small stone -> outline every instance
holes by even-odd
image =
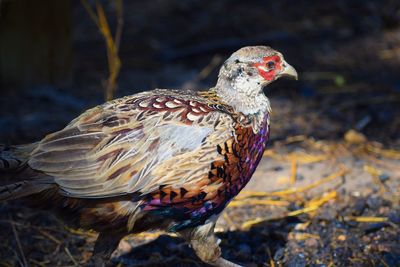
[[[386,173],[384,173],[380,175],[379,176],[380,181],[384,183],[385,182],[390,179],[390,176]]]
[[[337,211],[332,207],[327,207],[323,209],[322,209],[318,215],[316,215],[316,218],[323,221],[331,221],[335,219],[337,215]]]
[[[362,214],[366,206],[366,202],[364,198],[357,198],[355,201],[355,205],[354,203],[352,214],[356,216],[358,216]]]
[[[299,253],[290,259],[287,264],[288,267],[302,267],[307,266],[306,260],[304,255],[303,253]]]
[[[369,197],[367,200],[367,204],[370,209],[373,210],[377,210],[381,205],[382,207],[382,199],[378,197]]]
[[[318,245],[318,239],[316,238],[307,238],[304,243],[306,247],[317,247]]]
[[[388,216],[389,220],[390,221],[396,224],[400,224],[400,213],[398,212],[393,211],[391,212],[390,212]]]
[[[285,248],[283,247],[282,247],[278,249],[275,253],[273,257],[273,259],[276,263],[277,262],[283,259],[284,257],[285,252]]]

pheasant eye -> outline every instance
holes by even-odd
[[[275,67],[275,62],[274,61],[271,61],[267,62],[267,65],[268,69],[274,69]]]

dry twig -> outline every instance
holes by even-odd
[[[103,6],[99,2],[98,0],[95,1],[96,9],[96,13],[88,3],[87,0],[80,0],[83,6],[91,18],[97,26],[105,41],[107,50],[108,66],[109,72],[109,76],[106,82],[105,89],[105,99],[109,100],[113,99],[117,86],[117,79],[120,71],[121,65],[121,61],[119,55],[118,55],[124,21],[123,20],[123,0],[116,0],[117,18],[117,25],[115,37],[113,37],[107,20]]]
[[[13,233],[17,244],[18,250],[19,250],[22,261],[24,267],[26,267],[28,266],[24,252],[22,248],[22,247],[17,230],[14,224],[13,223],[12,217],[10,215],[10,221],[9,221],[12,228]]]
[[[74,264],[75,266],[79,266],[79,263],[75,260],[68,247],[66,246],[65,245],[64,249],[66,253],[71,260]]]
[[[358,216],[347,216],[343,218],[345,219],[343,220],[347,221],[351,221],[365,223],[372,223],[387,222],[388,220],[388,218],[386,217],[376,217]]]

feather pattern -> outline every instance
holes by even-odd
[[[25,164],[36,173],[37,178],[10,185],[2,190],[32,188],[32,190],[21,190],[23,195],[27,192],[43,192],[40,197],[60,203],[60,208],[69,207],[69,212],[78,213],[70,217],[78,218],[78,225],[102,231],[116,226],[131,230],[141,220],[147,220],[145,214],[154,218],[169,218],[167,228],[173,231],[178,231],[204,223],[220,213],[230,200],[246,185],[262,155],[269,132],[269,117],[268,112],[260,122],[257,115],[249,116],[236,112],[219,98],[215,90],[202,92],[176,91],[159,89],[115,100],[89,110],[70,123],[62,130],[49,135],[40,142],[31,147],[28,159]]]
[[[211,159],[218,157],[215,146],[229,138],[231,134],[228,129],[234,121],[228,114],[219,112],[216,102],[208,103],[202,98],[189,92],[185,94],[163,90],[157,90],[114,101],[90,110],[72,122],[64,129],[48,136],[39,143],[28,163],[30,167],[53,177],[55,182],[66,196],[84,198],[101,198],[132,193],[148,194],[162,185],[176,185],[189,183],[207,174]]]

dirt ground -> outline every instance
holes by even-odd
[[[400,77],[400,5],[395,1],[336,1],[313,3],[305,0],[293,1],[225,1],[218,1],[140,1],[125,1],[125,24],[121,47],[122,71],[120,75],[117,97],[156,87],[173,88],[208,88],[215,82],[218,67],[230,53],[244,45],[268,44],[282,52],[299,73],[299,81],[279,81],[266,88],[265,93],[271,100],[273,112],[271,140],[265,155],[251,181],[220,217],[217,229],[225,259],[249,266],[400,266]],[[46,134],[59,129],[84,110],[102,102],[102,82],[108,74],[103,42],[95,26],[79,4],[73,4],[75,67],[71,84],[64,87],[43,86],[21,90],[3,87],[0,102],[0,142],[20,144],[38,140]],[[45,211],[31,210],[16,202],[0,204],[0,266],[80,266],[88,263],[97,233],[67,228],[60,220]],[[157,232],[125,237],[113,257],[116,266],[204,266],[185,243],[175,236]],[[239,16],[225,16],[227,10]],[[113,8],[106,6],[111,16]]]

